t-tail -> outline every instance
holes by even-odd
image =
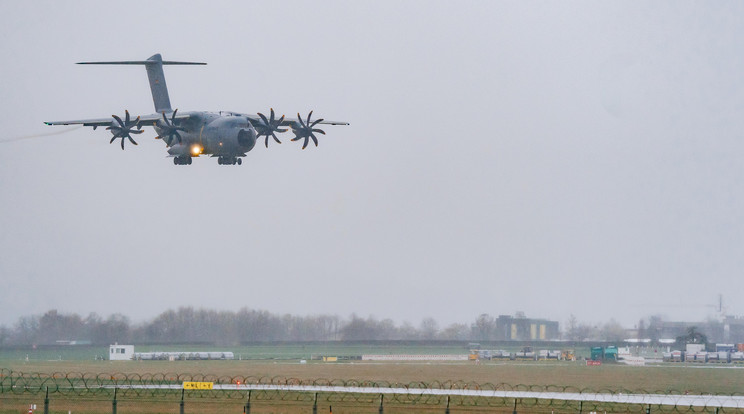
[[[143,61],[121,61],[99,62],[79,62],[78,64],[116,65],[145,65],[148,76],[151,91],[156,112],[161,113],[165,112],[167,113],[172,112],[169,96],[163,70],[163,65],[206,65],[206,63],[200,62],[191,62],[163,61],[160,54],[156,54]]]

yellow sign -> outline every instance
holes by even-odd
[[[186,389],[205,390],[209,390],[213,389],[213,382],[183,382],[183,388]]]

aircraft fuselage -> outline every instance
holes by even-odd
[[[247,118],[241,114],[230,112],[188,112],[189,118],[183,120],[178,124],[185,130],[180,132],[181,142],[171,142],[172,145],[168,148],[168,153],[173,156],[180,157],[196,157],[200,155],[210,155],[224,157],[236,157],[243,156],[255,146],[256,140],[256,130]],[[157,123],[154,128],[158,134],[162,134],[166,131]]]

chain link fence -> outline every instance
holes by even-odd
[[[579,389],[568,386],[539,386],[446,381],[400,383],[396,382],[330,379],[306,379],[279,377],[225,376],[194,374],[55,373],[27,373],[0,369],[0,413],[25,413],[35,404],[35,412],[56,413],[233,413],[305,413],[316,412],[359,413],[407,412],[420,413],[478,412],[511,413],[744,413],[744,396],[720,395],[688,395],[684,391],[664,390],[651,391],[641,390]],[[184,389],[184,382],[208,383],[211,389]]]

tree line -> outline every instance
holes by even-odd
[[[497,319],[487,314],[481,314],[470,323],[454,323],[441,328],[434,318],[424,318],[417,326],[407,322],[397,324],[391,319],[379,319],[352,314],[347,318],[331,315],[298,316],[244,308],[236,312],[182,307],[175,310],[167,310],[151,320],[141,323],[132,323],[125,315],[113,314],[104,318],[94,312],[85,317],[73,313],[62,313],[52,309],[41,315],[21,317],[12,327],[0,326],[0,347],[39,345],[53,345],[71,341],[102,345],[117,343],[154,344],[163,343],[209,343],[219,345],[235,345],[243,343],[270,342],[405,340],[438,340],[483,342],[505,340],[503,329],[497,329]],[[598,325],[579,323],[573,314],[563,326],[560,338],[572,341],[596,340],[619,341],[629,338],[628,331],[614,320]],[[648,323],[640,321],[638,335],[656,338],[661,319],[653,316]],[[525,317],[519,312],[516,318]]]
[[[465,324],[453,324],[442,330],[433,318],[425,318],[418,327],[407,323],[397,325],[390,319],[377,320],[373,317],[363,318],[353,314],[345,320],[336,315],[299,316],[287,314],[275,314],[267,311],[244,308],[236,312],[181,307],[176,310],[167,310],[148,322],[136,324],[131,322],[127,316],[114,314],[104,318],[94,312],[85,317],[73,313],[62,313],[52,309],[42,315],[22,316],[12,327],[0,326],[0,346],[52,345],[74,341],[99,345],[118,343],[212,343],[220,345],[233,345],[250,342],[364,340],[469,340],[473,331]]]

